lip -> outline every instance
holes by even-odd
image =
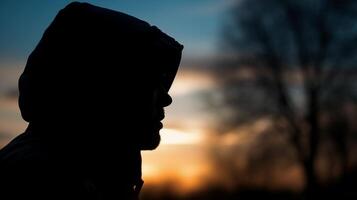
[[[160,108],[156,111],[158,111],[157,114],[157,116],[160,121],[164,119],[165,117],[165,113],[164,108]]]
[[[159,119],[160,121],[164,119],[165,118],[165,114],[163,112],[159,114]]]
[[[161,114],[158,119],[160,120],[158,121],[162,121],[165,117],[165,115],[163,114]]]
[[[158,128],[161,129],[163,128],[163,125],[160,121],[158,124]]]

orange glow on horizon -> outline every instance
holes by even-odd
[[[142,170],[143,174],[143,178],[146,185],[153,185],[160,186],[169,184],[174,187],[171,189],[175,190],[180,193],[184,193],[196,190],[202,187],[204,180],[210,172],[211,170],[208,165],[204,165],[203,162],[201,165],[181,166],[179,167],[175,165],[173,166],[160,167],[156,167],[152,165],[148,165],[144,164]]]
[[[188,145],[188,144],[192,145],[193,144],[198,144],[203,142],[204,137],[202,133],[191,132],[183,131],[175,129],[164,128],[160,131],[161,139],[161,145],[180,144],[184,145],[184,144]]]
[[[143,161],[142,172],[145,185],[155,185],[157,186],[172,185],[175,190],[180,193],[188,192],[199,188],[202,184],[202,180],[210,174],[210,167],[206,155],[205,156],[206,150],[204,147],[205,141],[205,135],[197,130],[186,131],[177,129],[165,128],[161,130],[161,136],[162,140],[160,146],[154,151],[142,151]]]

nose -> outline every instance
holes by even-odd
[[[162,100],[162,106],[165,107],[169,106],[172,102],[172,100],[171,96],[167,93],[163,93]]]

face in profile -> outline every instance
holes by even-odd
[[[143,93],[147,96],[143,98],[148,102],[143,104],[147,106],[147,109],[143,108],[139,118],[138,127],[134,130],[138,132],[139,142],[141,150],[151,150],[156,149],[160,142],[160,136],[159,132],[163,127],[162,120],[164,119],[165,115],[164,111],[164,107],[168,106],[172,103],[172,99],[165,89],[159,84],[153,87],[145,93]]]

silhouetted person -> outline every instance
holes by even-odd
[[[183,46],[154,26],[126,14],[78,2],[70,4],[59,12],[52,23],[45,32],[41,40],[29,57],[24,71],[19,80],[19,104],[22,116],[29,124],[26,131],[12,141],[0,151],[0,199],[136,199],[142,185],[141,174],[141,150],[153,150],[159,145],[160,139],[159,131],[162,127],[161,121],[164,117],[163,107],[168,106],[172,100],[167,93],[173,81],[180,62]]]

